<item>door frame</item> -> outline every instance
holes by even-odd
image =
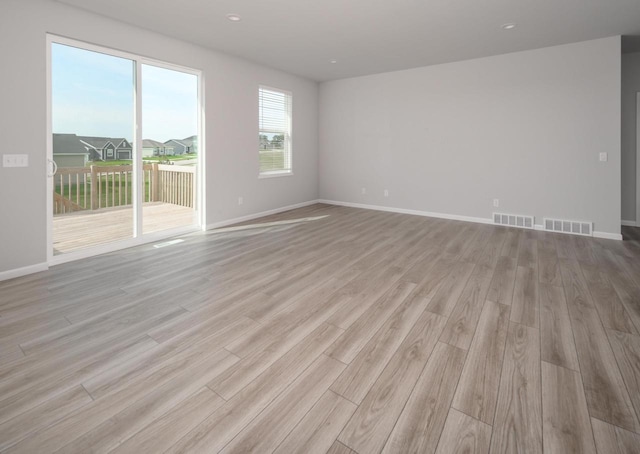
[[[200,70],[178,65],[111,48],[53,34],[46,33],[46,113],[47,117],[46,134],[46,189],[46,233],[47,261],[49,266],[68,262],[153,242],[180,235],[206,230],[206,197],[205,164],[206,158],[204,92],[204,73]],[[134,62],[134,126],[133,153],[135,162],[133,176],[135,202],[134,207],[134,224],[132,228],[132,238],[90,247],[59,255],[53,255],[53,187],[50,174],[53,157],[52,123],[52,48],[53,43],[60,44],[131,60]],[[139,188],[139,183],[143,177],[142,160],[142,137],[140,133],[142,121],[142,107],[141,103],[142,89],[141,73],[143,64],[186,73],[197,76],[198,90],[197,98],[198,120],[197,128],[198,144],[196,179],[196,224],[194,225],[145,234],[142,231],[142,192]]]

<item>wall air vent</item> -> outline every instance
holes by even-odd
[[[593,236],[593,222],[561,220],[548,218],[544,218],[544,230],[548,231],[580,235]]]
[[[534,216],[520,215],[498,213],[493,213],[494,224],[523,228],[530,229],[534,229]]]

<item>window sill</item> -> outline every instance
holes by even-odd
[[[264,179],[273,178],[284,177],[293,176],[293,172],[274,172],[272,173],[265,173],[259,174],[258,179]]]

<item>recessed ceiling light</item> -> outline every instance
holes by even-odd
[[[517,24],[513,23],[506,23],[502,25],[501,28],[505,30],[511,30],[515,28]]]
[[[237,22],[241,20],[241,18],[238,14],[230,13],[226,15],[227,19],[234,22]]]
[[[337,62],[337,60],[333,59],[334,60],[330,60],[331,65],[332,64],[336,64]]]

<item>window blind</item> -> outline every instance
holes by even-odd
[[[259,158],[261,175],[291,173],[292,167],[291,128],[292,106],[292,95],[288,92],[261,86],[259,90]]]

